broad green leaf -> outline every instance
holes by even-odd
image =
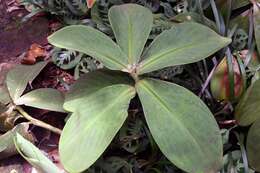
[[[119,85],[110,86],[102,89],[85,98],[84,102],[78,102],[78,106],[77,110],[71,116],[67,122],[63,130],[59,145],[59,149],[62,163],[67,171],[71,172],[80,172],[86,169],[92,165],[99,157],[103,153],[114,137],[124,122],[127,117],[127,111],[130,100],[134,95],[135,93],[133,88],[127,85]]]
[[[123,51],[128,57],[128,63],[132,65],[133,64],[137,64],[139,60],[145,44],[147,40],[152,27],[153,21],[153,16],[150,10],[142,6],[135,4],[123,4],[125,5],[115,6],[111,7],[109,11],[109,19],[110,23],[115,35],[117,42]]]
[[[63,105],[64,101],[64,97],[62,93],[59,91],[55,89],[49,88],[40,88],[42,89],[37,89],[30,92],[22,96],[18,99],[15,102],[16,105],[24,105],[33,107],[43,109],[60,112],[64,112]]]
[[[254,26],[255,38],[256,42],[259,55],[260,55],[260,9],[259,4],[260,2],[256,2],[254,4],[253,10],[254,8],[253,12],[254,10]],[[258,3],[258,5],[256,4]]]
[[[34,65],[18,65],[14,68],[9,71],[6,78],[6,84],[10,94],[10,95],[14,102],[15,101],[21,96],[25,89],[28,83],[33,81],[40,72],[47,64],[47,62],[40,62]]]
[[[133,85],[133,80],[125,73],[116,71],[104,70],[96,70],[98,71],[91,72],[86,74],[79,78],[69,91],[65,96],[65,102],[63,106],[65,110],[72,112],[76,111],[77,109],[78,103],[85,102],[85,97],[90,95],[95,92],[105,87],[117,84],[124,84]]]
[[[30,140],[34,140],[33,139],[32,135],[28,132],[29,127],[29,123],[20,123],[11,130],[0,136],[0,159],[2,159],[6,158],[10,156],[12,156],[18,153],[15,147],[13,140],[14,134],[18,132],[19,133],[23,135],[25,137]]]
[[[250,166],[257,171],[260,171],[260,167],[259,163],[260,157],[260,119],[258,119],[251,127],[249,130],[247,138],[246,149],[247,147],[247,155],[249,163]]]
[[[160,34],[151,44],[148,48],[143,57],[143,60],[137,70],[139,74],[142,74],[157,70],[166,67],[170,66],[186,64],[195,62],[203,59],[211,55],[222,48],[228,45],[232,41],[228,38],[222,37],[207,27],[193,22],[189,22],[187,23],[183,23],[176,26],[169,30],[167,30]]]
[[[145,79],[138,82],[136,86],[137,92],[141,101],[148,126],[155,141],[166,157],[178,167],[188,172],[196,173],[203,172],[203,173],[216,172],[221,167],[222,161],[222,142],[219,128],[212,114],[205,104],[196,96],[185,88],[175,84],[153,79]]]
[[[48,37],[48,41],[55,46],[59,47],[78,51],[86,54],[91,56],[95,58],[104,64],[108,68],[115,70],[121,70],[127,68],[127,56],[123,53],[118,45],[111,39],[107,36],[101,32],[93,28],[88,26],[78,25],[68,26],[61,29]]]
[[[251,124],[255,121],[260,118],[260,106],[259,108],[260,102],[260,80],[257,80],[248,88],[246,92],[240,100],[238,105],[237,105],[235,113],[235,117],[240,126],[247,126]]]
[[[13,138],[16,148],[18,151],[23,157],[25,159],[34,167],[38,170],[42,172],[51,173],[61,173],[61,170],[58,169],[55,165],[55,164],[50,161],[40,150],[29,141],[27,140],[22,136],[18,133],[16,133]]]
[[[8,88],[7,90],[6,86],[2,86],[1,88],[0,86],[0,103],[5,104],[9,104],[7,103],[11,102],[11,97],[10,99]]]
[[[125,84],[120,84],[121,80],[117,73],[111,72],[116,75],[109,76],[109,73],[103,73],[102,71],[90,73],[78,80],[66,98],[64,106],[65,109],[73,112],[71,116],[68,120],[63,130],[59,145],[59,149],[61,160],[66,170],[70,172],[80,172],[90,167],[99,157],[103,153],[114,137],[126,119],[128,114],[127,112],[130,100],[135,94],[135,90],[132,86]],[[119,77],[119,79],[115,78]]]

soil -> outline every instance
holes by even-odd
[[[19,62],[17,56],[21,55],[24,52],[29,48],[32,43],[37,43],[41,45],[47,44],[46,38],[48,34],[48,20],[42,17],[34,18],[26,22],[21,22],[21,20],[28,12],[23,9],[18,9],[11,12],[9,7],[13,2],[14,4],[13,0],[0,0],[0,63],[7,62]]]
[[[30,47],[34,42],[42,46],[47,46],[47,37],[49,33],[49,22],[46,18],[38,16],[33,18],[26,22],[21,22],[23,17],[29,13],[26,10],[19,7],[14,7],[15,1],[13,0],[0,0],[0,87],[3,85],[4,77],[7,71],[15,65],[20,63],[22,56]],[[31,166],[23,159],[18,155],[11,157],[0,161],[0,172],[3,173],[15,172],[22,173],[28,173],[32,172]],[[55,120],[51,120],[46,116],[49,112],[42,112],[44,120],[58,122]],[[45,137],[46,141],[55,141],[57,144],[57,140],[51,140]],[[30,130],[35,130],[39,131],[39,128],[32,129]],[[41,147],[46,147],[43,143]],[[44,133],[40,133],[43,135],[48,136]],[[53,72],[56,70],[50,70]]]

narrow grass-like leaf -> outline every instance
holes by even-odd
[[[126,68],[128,63],[126,54],[123,53],[118,45],[111,39],[107,36],[101,32],[93,28],[88,26],[78,25],[70,26],[61,29],[48,37],[48,41],[55,46],[59,47],[78,51],[84,53],[93,57],[100,61],[108,68],[115,70],[121,70]]]
[[[250,166],[257,171],[260,171],[260,167],[259,163],[260,157],[260,119],[258,119],[251,127],[248,133],[246,146],[247,150],[247,154],[249,163]]]
[[[186,64],[195,62],[203,59],[211,55],[222,48],[228,45],[232,41],[228,38],[222,37],[207,27],[193,22],[189,22],[187,23],[183,23],[176,26],[169,30],[165,31],[158,36],[151,44],[148,49],[145,53],[143,59],[138,69],[138,73],[142,74],[157,70],[166,67],[170,66]]]
[[[260,102],[260,80],[257,80],[249,87],[243,96],[240,100],[238,105],[237,105],[235,113],[235,117],[239,124],[239,125],[243,126],[247,126],[253,123],[258,119],[260,118],[260,106],[259,108]]]
[[[33,107],[43,109],[60,112],[64,112],[63,106],[64,102],[64,98],[63,94],[59,91],[55,89],[49,88],[40,88],[42,89],[37,89],[30,92],[24,95],[15,101],[15,104],[18,105],[24,105]]]
[[[124,4],[126,5],[114,6],[109,10],[109,20],[111,24],[113,30],[118,44],[128,57],[128,64],[137,64],[139,60],[145,44],[147,40],[152,27],[153,21],[153,17],[151,11],[145,7],[135,4]]]
[[[158,80],[150,79],[145,79],[138,82],[136,86],[137,92],[141,101],[148,126],[155,141],[166,157],[178,167],[188,172],[194,173],[205,172],[216,172],[221,167],[222,161],[222,144],[220,132],[217,124],[212,114],[205,104],[196,96],[186,89],[178,85]]]
[[[51,173],[61,173],[61,170],[58,169],[40,150],[30,142],[18,133],[16,133],[13,139],[17,150],[23,157],[25,159],[34,167],[38,170],[42,172]]]
[[[10,94],[10,95],[14,102],[15,101],[21,96],[25,89],[28,83],[33,81],[40,72],[47,64],[47,62],[40,62],[34,65],[18,65],[14,68],[9,71],[6,78],[6,84]]]

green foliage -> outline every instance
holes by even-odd
[[[30,92],[22,96],[18,99],[15,102],[16,105],[24,105],[33,107],[43,109],[60,112],[64,112],[64,110],[62,106],[64,101],[64,98],[62,93],[55,89],[49,88],[40,88],[42,89],[37,89]],[[55,98],[53,99],[50,98]]]
[[[213,31],[206,27],[195,23],[182,23],[173,28],[169,30],[165,31],[161,34],[151,43],[149,47],[145,52],[142,58],[143,60],[140,64],[137,70],[139,74],[142,74],[157,70],[165,67],[184,64],[191,63],[201,60],[207,57],[221,48],[229,44],[231,39],[221,37]]]
[[[256,2],[255,0],[254,7],[254,26],[255,38],[256,42],[259,55],[260,55],[260,11],[259,2]]]
[[[235,113],[235,117],[240,125],[243,126],[247,126],[252,125],[249,129],[247,136],[246,142],[247,156],[249,164],[254,170],[259,171],[260,169],[259,165],[260,151],[259,143],[260,139],[259,131],[260,121],[260,110],[258,104],[259,106],[260,100],[260,91],[259,93],[260,85],[260,81],[259,79],[255,81],[254,81],[243,96],[241,100],[239,102]]]
[[[221,172],[226,173],[232,173],[230,172],[239,173],[243,173],[247,171],[245,171],[245,164],[243,162],[242,154],[240,150],[235,150],[233,151],[228,153],[224,155],[224,164],[223,168]],[[251,169],[250,168],[247,172],[249,173],[254,173],[256,172]]]
[[[184,88],[178,85],[152,79],[144,79],[136,83],[136,89],[142,103],[145,116],[147,123],[155,141],[161,150],[167,158],[178,166],[188,172],[213,172],[221,167],[222,157],[222,144],[218,127],[210,111],[200,99]],[[201,126],[202,121],[204,125]]]
[[[119,143],[120,143],[122,148],[130,153],[132,153],[136,154],[145,150],[149,143],[154,141],[149,141],[148,135],[150,135],[143,121],[139,118],[129,118],[122,127],[119,132]]]
[[[28,133],[29,127],[29,123],[21,123],[16,126],[11,130],[0,136],[0,159],[6,158],[10,156],[12,156],[18,153],[15,147],[15,145],[13,139],[16,133],[18,133],[27,139],[31,141],[33,140],[32,134]]]
[[[8,103],[12,102],[13,105],[14,103],[14,107],[18,105],[25,105],[38,108],[51,110],[60,112],[64,112],[63,108],[62,107],[64,100],[63,94],[57,90],[48,88],[44,88],[35,90],[28,93],[22,96],[22,95],[28,84],[32,82],[41,71],[47,64],[47,62],[40,62],[32,66],[26,65],[18,65],[14,68],[9,71],[6,77],[6,88],[9,90],[3,90],[3,92],[11,97],[9,101],[7,102],[5,98],[3,103],[2,101],[1,103],[6,105]],[[50,101],[50,97],[55,97],[55,98]]]
[[[113,42],[114,41],[101,32],[99,32],[92,28],[92,27],[80,25],[72,25],[74,26],[69,26],[62,29],[55,33],[55,37],[51,36],[48,38],[49,42],[54,44],[57,48],[58,47],[75,50],[81,52],[82,52],[95,58],[101,62],[107,67],[114,70],[119,70],[127,68],[126,66],[127,62],[127,56],[125,55],[117,44]]]
[[[0,99],[0,103],[4,104],[8,104],[11,100],[7,87],[5,85],[1,87],[0,90],[0,95],[1,95]]]
[[[59,149],[62,162],[66,170],[70,172],[80,172],[90,167],[104,151],[118,131],[127,117],[127,111],[130,100],[135,96],[136,90],[144,109],[145,117],[152,135],[161,150],[169,160],[182,169],[189,172],[214,172],[218,170],[222,162],[221,136],[217,125],[211,113],[201,100],[189,91],[177,85],[150,79],[145,79],[142,74],[170,66],[195,62],[204,59],[230,43],[230,39],[222,37],[210,29],[197,23],[185,23],[177,25],[170,29],[161,33],[147,49],[144,53],[141,53],[149,33],[152,29],[151,24],[152,13],[145,8],[134,4],[126,4],[111,8],[109,12],[109,19],[117,41],[117,45],[108,37],[95,29],[85,26],[69,26],[58,31],[48,38],[49,42],[57,47],[75,50],[85,53],[95,58],[104,64],[104,66],[112,70],[118,70],[126,72],[122,73],[110,71],[98,71],[87,74],[80,78],[65,97],[64,109],[72,113],[64,128],[60,141]],[[131,19],[137,15],[140,16],[137,21]],[[129,80],[127,73],[130,75],[134,81]],[[130,17],[123,21],[122,16]],[[136,37],[132,32],[137,32]]]
[[[11,97],[14,102],[20,97],[26,88],[27,84],[33,81],[35,78],[40,72],[47,64],[46,62],[40,62],[35,65],[31,66],[25,65],[19,65],[15,68],[9,71],[6,78],[6,85],[8,89],[9,93]]]
[[[77,65],[75,68],[74,73],[74,78],[77,79],[83,74],[86,73],[91,72],[96,70],[101,69],[103,68],[103,64],[98,61],[95,59],[89,56],[83,56],[81,60]]]
[[[35,146],[29,141],[27,140],[21,135],[18,132],[14,134],[13,139],[16,148],[20,154],[25,159],[39,171],[44,172],[59,173],[61,172],[42,152]]]
[[[109,20],[111,24],[117,43],[125,54],[127,55],[128,59],[127,63],[133,65],[138,63],[140,59],[145,44],[151,30],[153,21],[153,17],[148,9],[132,4],[127,4],[129,5],[113,6],[109,11]]]
[[[52,52],[52,62],[56,65],[62,69],[66,70],[75,68],[74,69],[74,78],[77,79],[83,74],[86,73],[99,69],[103,68],[103,64],[100,63],[100,62],[93,58],[82,53],[77,52],[77,51],[54,48],[54,49]]]
[[[255,105],[259,105],[260,103],[260,80],[257,80],[248,88],[246,92],[243,96],[239,102],[239,103],[236,108],[235,117],[239,124],[239,125],[244,126],[248,126],[255,122],[256,120],[260,118],[260,113],[259,115],[260,109],[260,107]]]
[[[74,68],[80,61],[83,55],[83,54],[76,51],[68,50],[64,50],[57,48],[55,48],[52,53],[52,59],[53,63],[62,69],[64,69],[65,70]]]
[[[49,88],[42,88],[34,90],[23,95],[23,91],[24,92],[28,84],[32,82],[41,71],[47,64],[47,62],[40,62],[32,66],[24,65],[18,65],[12,69],[7,73],[5,84],[6,84],[1,91],[4,95],[9,96],[8,99],[1,99],[0,106],[0,131],[7,132],[0,136],[0,152],[1,154],[0,159],[6,158],[14,155],[19,152],[26,160],[39,170],[45,172],[50,172],[57,173],[61,171],[34,146],[29,141],[34,142],[34,137],[29,131],[29,127],[30,123],[35,124],[39,126],[46,127],[52,127],[45,123],[28,116],[26,112],[21,111],[22,108],[18,105],[24,105],[42,109],[45,109],[53,111],[64,112],[63,105],[64,101],[64,97],[62,93],[57,90]],[[27,123],[21,123],[15,126],[17,119],[23,117],[27,119],[31,122]]]
[[[245,31],[241,29],[237,29],[233,36],[232,48],[233,46],[235,49],[240,50],[244,49],[247,43],[248,36],[246,32]]]
[[[0,103],[1,107],[0,114],[0,131],[7,132],[5,131],[11,130],[14,126],[17,120],[23,116],[16,111],[16,106],[25,104],[29,106],[48,109],[49,108],[52,110],[60,111],[64,112],[62,106],[64,99],[62,95],[57,91],[51,91],[53,94],[54,92],[57,97],[56,101],[54,98],[51,102],[49,98],[45,96],[50,95],[49,89],[40,89],[27,94],[23,96],[22,95],[26,88],[29,82],[29,85],[47,64],[47,62],[40,62],[32,66],[26,65],[18,65],[9,71],[6,76],[5,83],[0,89],[1,96]],[[47,92],[42,92],[44,90]]]
[[[247,154],[250,166],[257,171],[260,171],[259,158],[260,160],[260,142],[259,144],[260,138],[260,119],[258,119],[252,126],[249,131],[248,134],[246,146],[247,148]]]
[[[30,13],[23,18],[23,21],[26,21],[35,15],[42,12],[46,12],[56,16],[60,18],[64,23],[71,24],[81,23],[84,21],[81,21],[82,16],[86,15],[87,11],[88,11],[87,4],[85,0],[21,0],[20,4],[25,6],[25,7]]]

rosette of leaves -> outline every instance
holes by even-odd
[[[132,98],[137,94],[142,104],[144,115],[151,133],[163,154],[178,167],[188,172],[214,172],[219,169],[222,163],[222,145],[220,132],[217,124],[211,112],[207,107],[196,95],[179,85],[146,77],[144,74],[170,66],[192,63],[204,59],[229,44],[231,39],[220,36],[205,26],[195,23],[183,23],[163,32],[143,51],[145,45],[152,27],[153,21],[152,13],[147,8],[133,4],[125,4],[111,7],[108,15],[117,43],[104,34],[90,27],[78,25],[66,27],[56,32],[48,38],[49,42],[55,46],[79,51],[97,59],[108,69],[89,73],[79,78],[69,92],[65,95],[64,109],[72,113],[63,130],[59,144],[59,150],[62,163],[68,172],[82,172],[92,165],[106,149],[127,118],[129,104]]]
[[[43,109],[54,111],[64,112],[63,106],[64,99],[63,94],[57,90],[49,88],[42,88],[34,90],[25,94],[23,94],[27,87],[28,83],[32,82],[47,64],[47,62],[40,62],[34,65],[17,65],[7,73],[5,80],[5,85],[0,88],[0,131],[7,132],[0,136],[0,159],[6,158],[15,154],[19,153],[31,164],[35,167],[42,172],[50,172],[57,173],[61,171],[38,149],[34,146],[28,141],[34,141],[33,135],[29,132],[29,128],[30,122],[17,124],[15,127],[15,124],[17,119],[23,116],[26,118],[20,111],[16,111],[16,108],[20,105],[24,105],[33,107]]]
[[[9,103],[13,105],[14,107],[18,105],[25,105],[37,108],[45,109],[60,112],[64,112],[62,107],[63,101],[63,94],[57,90],[49,88],[43,88],[37,89],[23,95],[23,91],[24,92],[28,84],[32,82],[40,72],[47,64],[47,62],[40,62],[34,65],[18,65],[14,68],[9,71],[7,75],[5,80],[6,86],[2,89],[1,93],[7,96],[0,99],[0,103],[7,105]],[[54,97],[55,99],[50,100],[50,97]]]
[[[4,86],[0,88],[0,131],[7,131],[13,128],[16,120],[23,116],[16,111],[16,106],[23,105],[29,106],[37,108],[50,110],[52,111],[65,112],[62,106],[64,101],[64,96],[60,91],[50,88],[40,88],[27,93],[23,94],[26,89],[27,85],[32,82],[41,71],[47,64],[47,62],[40,62],[34,65],[18,65],[12,69],[7,73]],[[56,98],[51,100],[50,101],[50,97]]]

